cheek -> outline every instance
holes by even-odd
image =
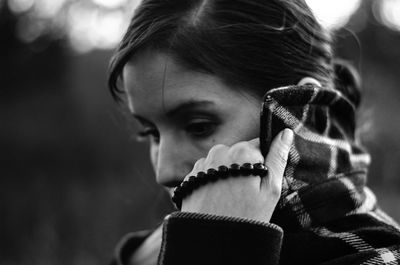
[[[256,119],[252,121],[246,118],[242,119],[239,119],[232,122],[223,127],[215,140],[215,144],[221,143],[230,146],[238,142],[243,141],[248,141],[259,137],[259,123]]]
[[[260,129],[260,118],[258,110],[254,110],[256,111],[250,112],[245,115],[240,116],[240,122],[238,118],[238,121],[236,123],[237,130],[240,135],[242,141],[248,141],[252,139],[257,138],[259,137]]]
[[[157,145],[153,144],[150,144],[150,159],[154,170],[156,170],[158,162],[158,150],[159,150]]]

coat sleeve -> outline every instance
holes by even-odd
[[[269,223],[260,222],[242,218],[220,216],[205,214],[182,212],[176,212],[165,217],[163,228],[162,244],[158,262],[158,265],[241,265],[245,264],[254,265],[278,265],[283,235],[282,229],[276,225]]]
[[[162,242],[157,265],[279,265],[291,265],[295,264],[320,265],[387,265],[400,264],[400,233],[397,227],[378,220],[367,214],[358,214],[339,219],[329,224],[295,231],[286,231],[284,237],[282,228],[274,224],[259,222],[242,218],[183,212],[174,212],[165,218],[162,227]],[[119,244],[113,265],[128,265],[129,258],[143,241],[152,231],[146,231],[127,235]]]
[[[132,255],[144,241],[153,231],[154,230],[142,230],[144,231],[139,231],[126,234],[119,242],[115,248],[114,254],[112,259],[110,263],[110,265],[129,265],[129,261]]]

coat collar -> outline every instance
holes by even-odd
[[[300,86],[290,86],[273,89],[264,94],[261,116],[260,144],[263,155],[267,153],[272,140],[283,128],[291,128],[295,134],[295,138],[291,147],[287,165],[284,176],[282,195],[271,221],[287,229],[298,227],[309,227],[323,222],[327,222],[355,212],[366,211],[376,206],[375,195],[365,186],[367,173],[370,162],[370,156],[361,145],[355,134],[355,106],[349,99],[337,90],[327,89],[311,84]]]

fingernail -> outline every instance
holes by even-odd
[[[293,131],[291,129],[285,128],[281,136],[281,139],[284,143],[288,145],[292,143],[294,136]]]

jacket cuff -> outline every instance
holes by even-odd
[[[174,212],[165,218],[163,226],[163,236],[161,249],[159,259],[159,264],[166,265],[182,265],[186,264],[197,265],[241,265],[245,264],[258,265],[274,265],[279,263],[279,259],[283,235],[283,231],[278,225],[242,218],[221,216],[215,215],[184,212]]]

